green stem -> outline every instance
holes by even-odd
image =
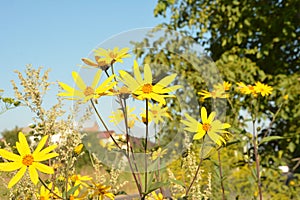
[[[136,183],[140,196],[142,196],[141,181],[141,180],[140,176],[138,172],[138,168],[136,163],[133,150],[131,146],[130,144],[130,149],[132,156],[136,172],[138,173],[136,174],[135,173],[132,167],[131,160],[130,161],[129,144],[129,140],[130,140],[128,131],[129,127],[128,128],[127,114],[126,105],[126,101],[124,98],[124,106],[122,100],[122,99],[119,94],[118,97],[118,99],[121,106],[122,111],[124,115],[125,126],[126,130],[126,134],[127,152],[126,157],[127,157],[131,170],[131,171]],[[111,64],[111,67],[112,75],[116,74],[114,73],[113,64]],[[109,77],[107,70],[105,70],[107,77]],[[116,77],[114,75],[114,80],[117,81]],[[136,179],[136,175],[137,175],[138,180]],[[124,108],[125,106],[125,110]],[[139,182],[137,181],[139,180]]]
[[[222,165],[221,162],[221,155],[220,151],[221,147],[217,149],[218,155],[219,171],[220,178],[220,182],[222,193],[222,200],[225,200],[226,199],[225,194],[223,179]],[[214,98],[213,100],[213,108],[215,112],[216,110],[216,106]],[[231,107],[232,110],[233,108],[232,103],[229,99],[228,97],[227,100],[229,103]]]
[[[97,116],[101,122],[102,124],[103,125],[110,136],[110,137],[113,141],[114,143],[124,154],[128,160],[132,175],[133,175],[135,182],[139,191],[140,197],[142,194],[142,192],[139,184],[133,169],[132,166],[129,156],[123,151],[122,150],[122,149],[111,134],[108,128],[100,115],[100,114],[97,109],[92,99],[90,101],[94,109]]]
[[[148,136],[149,132],[148,127],[148,122],[149,120],[148,113],[149,115],[148,110],[148,99],[146,99],[146,132],[145,145],[144,149],[145,155],[145,194],[147,191],[147,177],[148,179],[147,174],[147,152]]]
[[[110,136],[110,137],[113,141],[116,146],[120,149],[122,149],[111,134],[109,130],[101,116],[96,107],[92,99],[90,101],[92,105],[97,116],[101,122],[107,132]]]
[[[223,200],[227,199],[225,197],[225,192],[224,188],[223,179],[222,168],[221,161],[220,148],[218,151],[218,156],[219,168],[220,178],[222,193],[222,200]]]
[[[260,200],[264,199],[262,197],[261,183],[260,176],[260,174],[259,159],[257,143],[257,137],[255,127],[255,120],[254,118],[252,122],[253,124],[253,140],[254,150],[255,158],[256,168],[257,184],[259,192],[259,196]]]
[[[139,175],[137,166],[134,155],[133,149],[129,143],[130,143],[129,130],[128,123],[127,108],[126,99],[124,99],[124,103],[123,105],[122,100],[120,97],[119,99],[121,106],[121,108],[123,112],[125,124],[126,140],[127,150],[127,154],[129,162],[130,165],[132,166],[130,158],[130,153],[132,154],[133,162],[135,169],[137,174],[136,175],[134,171],[131,172],[134,173],[136,177],[137,175],[137,179],[136,180],[140,182],[137,182],[137,186],[139,191],[140,196],[142,195],[141,192],[142,194],[141,184],[141,180]]]

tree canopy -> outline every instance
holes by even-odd
[[[249,145],[246,154],[253,158],[253,145],[251,141],[251,137],[245,125],[247,119],[242,116],[241,111],[252,112],[257,105],[256,116],[260,125],[257,129],[259,148],[259,153],[261,157],[261,166],[267,169],[277,169],[281,165],[288,165],[291,173],[299,173],[300,169],[300,103],[300,46],[300,16],[299,11],[300,1],[296,0],[279,1],[271,0],[242,1],[196,0],[158,0],[153,14],[157,17],[164,17],[166,22],[157,26],[180,32],[184,37],[192,39],[196,43],[202,45],[205,51],[215,63],[224,80],[233,83],[243,82],[247,84],[253,84],[257,81],[271,85],[274,89],[271,96],[263,100],[253,99],[236,95],[230,97],[231,105],[226,105],[230,108],[226,116],[232,119],[234,129],[232,129],[234,146],[227,148],[224,154],[229,155],[235,150],[241,151],[246,146],[242,138],[248,138]],[[136,44],[136,51],[137,57],[143,58],[145,63],[167,65],[185,78],[178,81],[187,82],[197,90],[206,89],[205,80],[197,75],[194,70],[186,60],[167,51],[179,52],[184,55],[176,45],[171,45],[171,40],[165,40],[169,37],[167,33],[152,43],[150,37],[141,42]],[[242,155],[238,162],[228,164],[234,167],[246,166],[247,162]],[[267,184],[272,175],[268,174],[262,184]],[[147,53],[141,50],[141,47],[148,47],[152,48]],[[189,96],[188,92],[184,91],[182,95]],[[161,46],[167,46],[167,50],[162,50]]]

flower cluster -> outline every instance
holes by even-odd
[[[75,173],[74,164],[78,158],[88,152],[87,147],[93,149],[95,144],[100,145],[112,153],[119,152],[128,164],[135,185],[141,199],[149,199],[162,200],[166,198],[162,187],[165,183],[161,182],[160,166],[166,157],[171,157],[174,151],[167,146],[160,145],[160,139],[167,136],[164,129],[157,131],[156,128],[176,120],[178,127],[184,126],[184,144],[176,143],[175,147],[184,146],[187,151],[182,153],[182,161],[191,163],[186,175],[188,183],[182,183],[174,176],[172,184],[180,185],[180,191],[185,190],[185,194],[179,194],[181,198],[192,197],[198,194],[209,196],[211,189],[211,176],[209,172],[209,188],[202,194],[203,188],[192,185],[199,183],[202,175],[198,176],[199,172],[204,174],[204,170],[200,170],[204,158],[196,159],[196,155],[199,151],[198,147],[201,146],[200,152],[201,156],[206,142],[213,143],[213,148],[217,149],[220,157],[220,150],[229,140],[231,124],[222,122],[214,107],[210,109],[202,105],[197,107],[200,111],[200,116],[192,117],[189,110],[184,110],[182,114],[172,109],[176,98],[176,93],[184,87],[175,84],[180,78],[177,73],[169,74],[159,79],[149,64],[139,65],[137,60],[133,60],[132,73],[124,69],[114,71],[115,63],[123,63],[123,59],[131,57],[129,53],[129,48],[117,48],[111,49],[98,48],[93,51],[94,60],[87,58],[82,58],[83,63],[95,72],[90,85],[85,82],[78,72],[73,71],[72,76],[76,86],[72,87],[64,82],[58,82],[61,89],[57,96],[62,99],[75,100],[79,105],[90,103],[107,134],[106,143],[93,134],[92,138],[97,138],[96,143],[89,143],[85,146],[81,137],[73,143],[68,140],[73,134],[62,133],[62,137],[66,139],[63,147],[53,144],[50,140],[56,130],[51,128],[51,135],[46,130],[33,152],[23,132],[18,133],[18,141],[16,145],[18,155],[4,149],[0,149],[0,155],[4,161],[0,165],[0,171],[14,171],[19,170],[8,183],[8,188],[15,186],[27,172],[32,183],[36,186],[40,180],[39,194],[35,195],[40,199],[114,199],[119,187],[115,186],[119,174],[119,170],[111,170],[110,177],[111,182],[98,179],[104,169],[100,170],[94,162],[99,162],[91,152],[89,157],[96,172],[96,178]],[[234,98],[234,84],[225,81],[214,85],[212,91],[202,90],[196,93],[201,96],[201,104],[205,99],[212,98],[214,103],[217,99],[224,99],[230,104],[230,98]],[[115,125],[123,124],[125,127],[121,134],[116,134],[110,130],[99,112],[100,100],[113,97],[119,106],[111,112],[110,121]],[[256,98],[259,94],[263,97],[269,96],[274,88],[258,81],[253,85],[247,85],[242,82],[236,84],[239,92],[246,95],[251,95]],[[131,133],[135,131],[135,126],[138,122],[143,126],[145,133],[144,138],[140,140],[132,137]],[[155,140],[150,141],[149,136],[150,121],[154,123]],[[145,106],[140,110],[127,104],[131,100]],[[144,161],[136,160],[135,151],[144,154]],[[47,181],[43,181],[38,171],[51,175]],[[69,127],[60,132],[73,132],[72,128]],[[61,167],[65,166],[64,173],[56,173]],[[148,166],[151,170],[158,168],[156,172],[149,172]],[[31,91],[30,96],[35,94]],[[60,154],[65,151],[69,153]],[[142,167],[137,165],[143,163]],[[189,134],[194,138],[190,139]],[[166,137],[173,137],[173,134]],[[111,72],[107,71],[111,67]],[[22,93],[17,93],[20,97]],[[126,179],[126,183],[131,181]]]
[[[259,94],[264,97],[267,96],[271,94],[273,89],[272,87],[262,83],[258,81],[258,82],[255,83],[255,85],[247,85],[242,82],[237,83],[239,91],[243,94],[250,94],[254,96],[255,97],[257,97]]]

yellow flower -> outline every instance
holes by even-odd
[[[163,158],[163,156],[167,153],[167,149],[162,150],[159,146],[159,148],[157,150],[152,153],[151,161],[152,159],[153,161],[159,158]]]
[[[224,92],[230,90],[230,88],[232,84],[228,82],[224,81],[222,82],[224,83],[219,83],[215,85],[214,84],[214,88],[215,90],[224,91]]]
[[[131,128],[134,126],[136,119],[137,121],[137,117],[136,115],[132,113],[135,109],[136,108],[131,108],[127,106],[126,108],[127,122],[128,127]],[[108,117],[111,118],[110,122],[114,122],[115,125],[119,124],[121,122],[125,119],[124,116],[123,110],[119,109],[114,112],[112,112],[112,115]]]
[[[69,184],[67,184],[67,190],[68,198],[66,199],[71,200],[83,200],[87,199],[86,196],[87,196],[87,192],[86,192],[82,194],[80,194],[80,191],[78,187],[72,194],[71,192],[75,186],[74,187]],[[57,187],[55,187],[54,191],[56,195],[57,195],[61,197],[65,195],[66,194],[64,194],[60,191],[59,191]],[[56,199],[63,199],[61,198],[56,198],[55,194],[54,196],[53,194],[55,200]]]
[[[230,127],[230,124],[224,123],[218,120],[214,120],[216,113],[217,112],[212,112],[207,118],[207,112],[205,107],[201,107],[201,117],[202,123],[199,122],[186,113],[185,114],[185,118],[186,116],[187,120],[181,120],[181,122],[187,126],[185,129],[186,130],[193,133],[196,133],[193,138],[194,140],[198,140],[204,137],[205,134],[209,134],[208,135],[212,141],[213,141],[221,147],[222,143],[226,143],[225,139],[221,136],[219,134],[229,133],[227,132],[229,131],[223,130]]]
[[[0,149],[0,155],[5,159],[10,160],[13,162],[0,163],[0,171],[14,171],[20,169],[16,175],[11,179],[7,187],[10,188],[16,184],[23,176],[28,169],[31,181],[36,185],[38,181],[38,174],[37,170],[41,171],[41,172],[49,174],[53,174],[54,172],[53,168],[39,162],[50,159],[59,155],[56,153],[49,153],[57,147],[57,145],[53,145],[49,146],[42,150],[49,136],[44,136],[39,143],[32,154],[24,134],[21,131],[18,136],[20,142],[16,142],[16,147],[20,155],[14,154],[3,149]]]
[[[273,89],[272,87],[262,83],[258,81],[258,82],[255,83],[254,89],[256,93],[260,93],[263,97],[266,96],[270,95],[271,94]]]
[[[167,87],[175,78],[178,75],[174,74],[165,77],[157,83],[155,84],[152,83],[152,74],[150,66],[147,64],[145,64],[144,69],[144,81],[142,78],[137,61],[134,61],[134,69],[133,67],[135,79],[128,73],[122,70],[119,71],[120,75],[120,79],[129,89],[133,94],[137,96],[136,98],[140,100],[148,99],[149,100],[151,99],[156,101],[164,105],[166,104],[165,98],[168,97],[175,97],[174,95],[170,95],[167,93],[169,93],[176,90],[180,88],[180,86],[178,85]]]
[[[153,120],[155,124],[158,124],[160,122],[164,122],[164,121],[163,117],[167,117],[171,119],[173,119],[172,118],[168,112],[167,113],[168,107],[162,107],[162,105],[160,104],[154,104],[148,103],[149,110],[148,115],[148,120],[149,122]],[[143,122],[147,121],[146,120],[146,111],[144,111],[141,115],[143,120],[143,118],[145,118]]]
[[[197,93],[203,96],[202,98],[203,100],[207,98],[214,98],[212,99],[221,98],[228,98],[228,94],[224,93],[224,91],[216,90],[214,90],[211,92],[204,90],[200,90],[202,91]]]
[[[116,84],[116,82],[111,82],[114,77],[114,75],[111,76],[104,81],[101,85],[97,86],[99,83],[101,76],[101,70],[98,70],[95,76],[91,86],[87,86],[77,72],[73,71],[72,74],[74,80],[76,84],[80,90],[75,89],[64,83],[60,82],[59,81],[59,85],[66,91],[58,94],[58,96],[70,97],[67,99],[74,100],[83,100],[83,102],[87,102],[89,100],[93,98],[97,99],[98,98],[105,95],[110,95],[114,94],[108,90],[111,90]]]
[[[147,200],[163,200],[164,198],[162,194],[160,193],[157,194],[154,190],[151,194],[152,196],[151,197],[147,197]]]
[[[202,98],[203,100],[207,98],[214,98],[212,99],[221,98],[228,98],[228,94],[226,94],[226,90],[227,91],[230,89],[231,85],[229,82],[224,81],[223,83],[219,83],[213,86],[214,88],[211,92],[204,90],[200,90],[202,91],[197,93],[203,96]]]
[[[117,147],[114,142],[110,141],[105,141],[102,139],[100,139],[99,141],[100,147],[101,145],[104,149],[105,148],[110,151],[113,149],[117,148]]]
[[[123,86],[119,88],[118,87],[117,91],[113,92],[116,94],[114,95],[119,95],[121,99],[127,99],[132,93],[128,88],[127,86]]]
[[[237,89],[239,89],[241,93],[246,94],[251,94],[255,97],[257,97],[257,94],[254,88],[254,86],[250,85],[246,85],[242,82],[240,82],[236,84],[240,87]]]
[[[38,195],[40,200],[49,200],[52,195],[48,189],[43,185],[40,187],[40,194]],[[50,183],[46,186],[50,189],[52,189],[52,183]]]
[[[94,182],[93,183],[93,187],[89,188],[93,190],[94,190],[93,197],[99,197],[100,200],[102,200],[106,197],[112,200],[114,200],[114,194],[108,191],[112,188],[110,186],[106,186],[99,183],[100,184],[98,184]]]
[[[92,178],[88,176],[82,176],[78,174],[79,175],[75,175],[71,176],[71,180],[74,186],[76,186],[80,184],[82,186],[88,187],[88,186],[85,182],[85,181],[89,181],[93,179]],[[82,188],[81,186],[80,188]]]
[[[78,155],[82,152],[83,146],[82,142],[81,144],[80,144],[74,148],[74,152]]]
[[[89,66],[96,68],[98,68],[105,71],[110,67],[110,63],[107,63],[107,62],[103,60],[99,60],[100,58],[99,56],[95,56],[95,61],[97,62],[95,62],[88,58],[82,58],[81,60],[86,64]]]
[[[97,59],[97,62],[103,62],[111,64],[111,65],[117,62],[123,63],[123,58],[127,58],[131,56],[128,52],[129,50],[129,48],[124,48],[119,50],[119,49],[120,48],[116,47],[112,50],[110,49],[106,50],[102,48],[97,48],[99,49],[94,50],[95,56],[104,57],[102,58]]]

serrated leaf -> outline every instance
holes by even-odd
[[[278,136],[269,136],[264,138],[260,141],[259,145],[261,145],[263,143],[268,142],[274,140],[284,139],[284,137]]]

